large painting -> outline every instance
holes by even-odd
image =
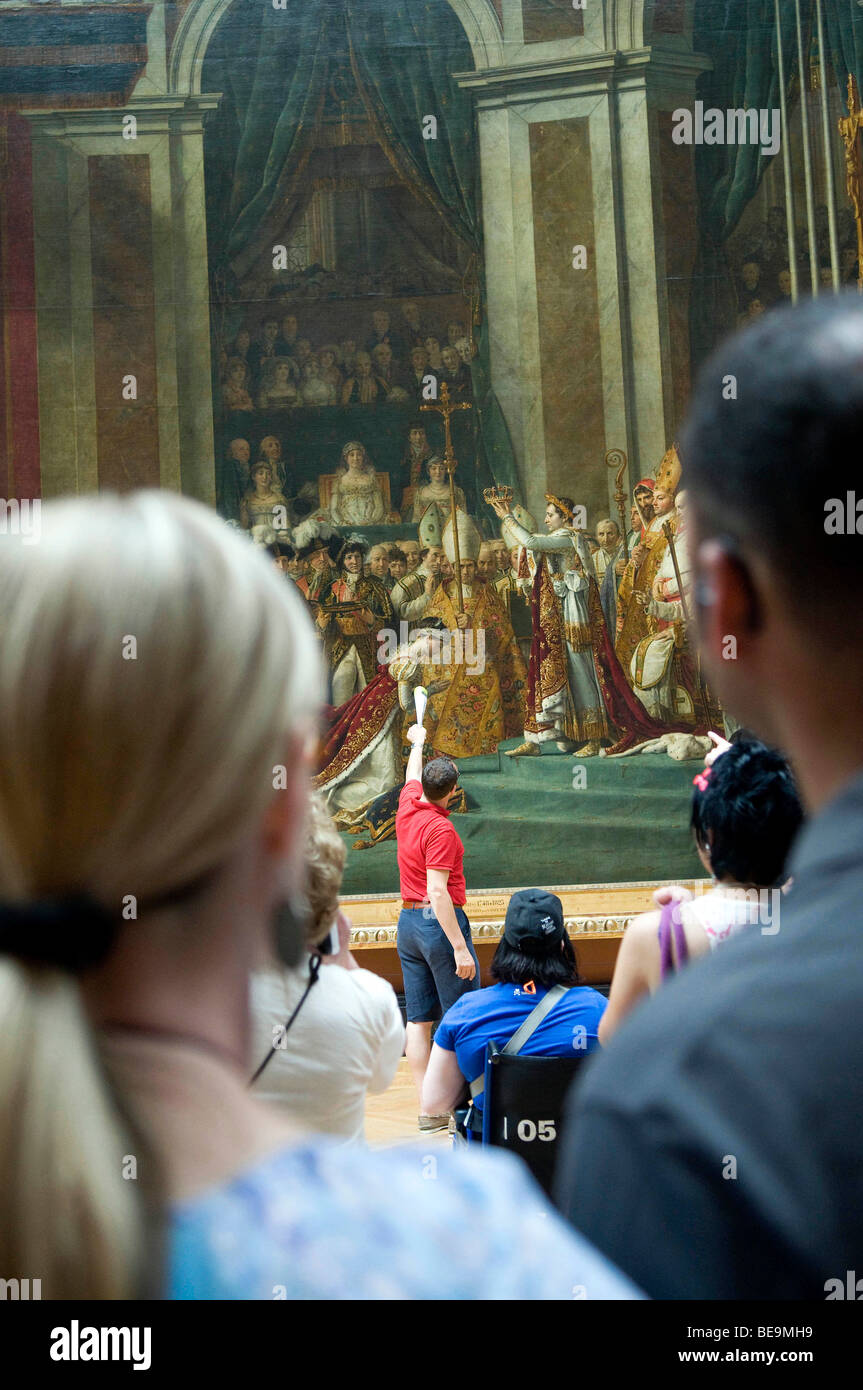
[[[355,896],[395,892],[394,814],[417,692],[424,692],[428,748],[458,761],[462,789],[457,808],[471,887],[631,883],[699,873],[686,828],[689,786],[711,730],[734,726],[703,680],[693,641],[685,462],[675,444],[695,369],[721,334],[783,300],[860,281],[859,156],[839,134],[860,128],[854,21],[810,32],[801,74],[791,4],[769,5],[755,57],[746,5],[680,0],[628,7],[529,0],[158,0],[151,6],[44,6],[0,17],[0,151],[5,426],[0,443],[7,499],[152,485],[183,489],[212,506],[296,586],[318,634],[329,690],[314,778],[350,845],[345,888]],[[730,106],[781,114],[784,142],[690,139],[680,131]],[[40,38],[38,14],[52,10],[51,40]]]

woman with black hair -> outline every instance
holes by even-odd
[[[636,917],[626,930],[617,961],[607,1007],[598,1032],[603,1045],[641,998],[656,991],[667,976],[691,959],[706,955],[746,927],[758,926],[769,936],[779,930],[779,907],[789,853],[804,816],[792,773],[784,757],[744,731],[737,731],[732,741],[707,756],[707,766],[695,778],[690,822],[699,858],[713,880],[712,888],[696,899],[679,887],[658,892],[659,909]]]
[[[606,1005],[605,998],[589,986],[580,985],[574,951],[565,929],[561,900],[543,889],[526,889],[512,895],[507,908],[503,935],[490,965],[495,984],[464,995],[446,1011],[437,1029],[422,1092],[422,1111],[426,1114],[442,1115],[459,1105],[470,1083],[483,1074],[487,1043],[493,1040],[502,1048],[523,1024],[551,988],[562,986],[565,991],[520,1049],[520,1056],[581,1056],[598,1047],[598,1026]],[[473,1099],[477,1109],[482,1110],[482,1094]]]

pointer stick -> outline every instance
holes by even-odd
[[[428,691],[424,686],[419,686],[414,689],[414,699],[417,725],[423,726],[425,713],[428,699]]]

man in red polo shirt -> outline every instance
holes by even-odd
[[[407,1018],[406,1054],[419,1096],[430,1055],[432,1023],[466,992],[479,988],[479,965],[472,943],[469,921],[464,910],[466,888],[463,867],[463,843],[449,819],[448,808],[458,784],[458,769],[450,758],[433,758],[423,770],[422,750],[427,732],[421,725],[413,725],[407,735],[412,747],[396,819],[396,830],[402,902],[397,931],[397,947],[403,973]],[[446,1128],[450,1116],[419,1115],[419,1129],[425,1131]]]

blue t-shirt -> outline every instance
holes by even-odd
[[[548,992],[543,987],[529,993],[522,987],[505,982],[463,995],[446,1013],[435,1032],[434,1042],[444,1050],[455,1052],[459,1068],[469,1083],[484,1073],[486,1044],[493,1040],[502,1048]],[[579,1056],[598,1048],[598,1025],[607,1005],[607,999],[589,986],[574,986],[558,1001],[520,1051],[521,1056]],[[474,1103],[482,1109],[481,1094]]]
[[[183,1300],[447,1299],[457,1301],[495,1299],[513,1300],[636,1299],[644,1296],[559,1216],[517,1160],[494,1149],[458,1155],[419,1144],[388,1152],[349,1151],[335,1140],[314,1137],[264,1159],[225,1184],[173,1208],[170,1235],[169,1298]]]

